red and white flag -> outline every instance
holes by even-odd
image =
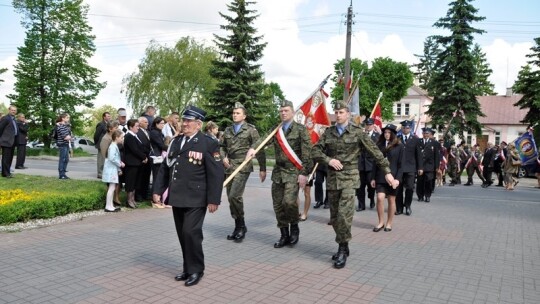
[[[381,129],[383,128],[382,123],[382,110],[379,101],[377,101],[376,105],[375,105],[371,115],[371,118],[373,118],[375,126],[376,125]]]
[[[319,139],[322,129],[331,125],[330,120],[326,108],[326,98],[328,95],[322,88],[317,91],[296,111],[294,119],[297,122],[306,126],[310,134],[312,143],[316,143]]]

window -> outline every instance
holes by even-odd
[[[471,145],[472,141],[472,135],[467,135],[466,141],[468,145]]]
[[[495,145],[499,145],[501,140],[500,135],[501,137],[501,135],[500,131],[496,131],[495,134]]]
[[[402,110],[401,103],[397,103],[396,106],[396,112],[395,114],[397,115],[401,115]]]
[[[410,108],[408,103],[406,103],[405,106],[405,113],[403,113],[407,116],[411,114],[408,113],[410,112]]]

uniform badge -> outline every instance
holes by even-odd
[[[220,153],[219,152],[215,152],[213,155],[215,161],[221,161]]]

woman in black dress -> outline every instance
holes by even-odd
[[[140,140],[137,136],[137,132],[139,131],[139,123],[137,119],[131,119],[127,122],[128,130],[126,133],[124,141],[125,169],[124,168],[125,176],[125,190],[127,194],[127,206],[130,208],[136,208],[137,206],[135,200],[135,191],[139,170],[143,164],[147,164],[148,160],[145,153],[142,149],[142,144]]]
[[[378,224],[373,228],[373,232],[377,232],[384,228],[384,231],[391,231],[394,214],[396,210],[396,200],[397,190],[392,188],[385,180],[385,173],[375,166],[371,174],[371,186],[375,188],[377,193],[377,203],[376,203],[378,218]],[[396,180],[401,181],[403,173],[401,164],[404,153],[403,152],[404,148],[403,145],[397,137],[397,126],[390,124],[382,129],[382,133],[377,141],[377,145],[389,162],[392,175],[394,176]],[[388,200],[387,219],[386,226],[384,223],[384,203],[385,196]]]
[[[153,186],[155,183],[156,177],[159,169],[166,155],[166,152],[168,147],[165,143],[165,137],[162,131],[166,123],[164,119],[160,117],[156,117],[153,122],[149,136],[152,148],[152,176]],[[153,207],[162,208],[165,206],[160,202],[159,203],[153,202]]]

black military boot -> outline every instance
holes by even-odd
[[[239,222],[237,225],[239,226],[239,230],[237,234],[236,232],[235,239],[233,239],[237,242],[241,242],[245,237],[246,231],[247,233],[247,228],[245,224],[245,222],[243,218],[242,218],[238,220]]]
[[[349,255],[349,250],[348,243],[342,243],[345,244],[345,253],[348,258]],[[333,255],[332,256],[332,260],[336,260],[339,254],[339,250],[338,248],[338,252]]]
[[[375,202],[374,198],[370,198],[370,209],[373,209],[375,206]]]
[[[281,238],[274,244],[274,248],[281,248],[288,244],[289,242],[289,228],[287,227],[283,228],[280,228],[281,234]]]
[[[227,236],[227,240],[236,240],[236,238],[239,233],[241,229],[240,223],[240,219],[235,219],[235,228],[232,234],[231,234]]]
[[[290,227],[290,231],[289,244],[293,245],[298,243],[299,239],[299,232],[300,232],[298,224],[297,223],[295,224],[291,224]]]
[[[348,255],[348,243],[340,243],[339,246],[336,258],[334,262],[334,267],[338,269],[340,269],[344,267],[345,266]]]
[[[473,181],[472,178],[469,178],[467,183],[463,185],[465,186],[469,186],[473,185]]]

